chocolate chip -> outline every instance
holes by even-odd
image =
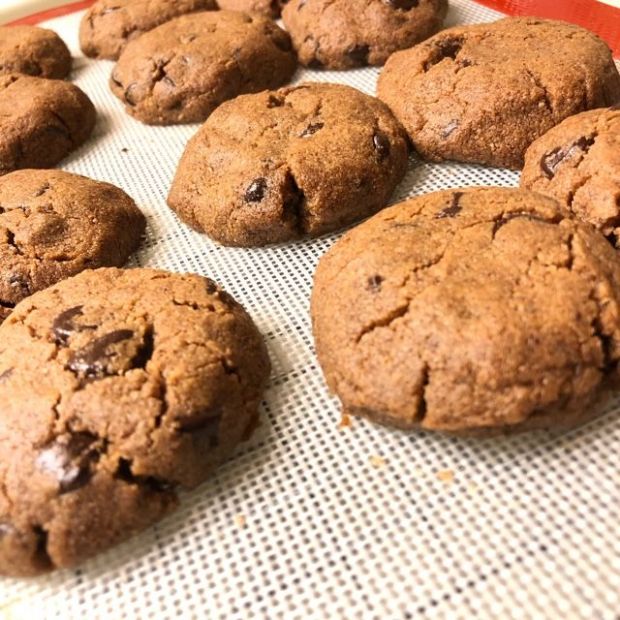
[[[390,142],[388,138],[383,132],[378,132],[373,135],[373,145],[378,155],[380,161],[381,161],[388,157],[390,153]]]
[[[0,373],[0,383],[2,383],[8,380],[13,373],[14,369],[10,368]]]
[[[396,9],[405,10],[409,10],[418,6],[419,4],[419,0],[383,0],[384,4]]]
[[[380,275],[374,275],[368,278],[367,283],[368,289],[372,292],[378,292],[381,288],[381,284],[385,279]]]
[[[308,68],[313,69],[320,69],[324,68],[324,63],[317,58],[315,57],[307,63]]]
[[[284,105],[284,100],[283,98],[279,98],[272,94],[270,94],[268,98],[267,107],[270,108],[280,107]]]
[[[75,318],[82,315],[83,306],[79,305],[68,309],[64,311],[55,318],[52,324],[52,334],[53,332],[55,342],[60,345],[66,345],[70,336],[76,329],[74,321]]]
[[[300,137],[308,137],[314,134],[325,126],[323,122],[315,122],[317,123],[312,123],[308,125],[300,135]]]
[[[31,291],[30,290],[30,286],[28,281],[20,274],[11,274],[9,278],[9,282],[10,286],[14,287],[18,287],[24,295],[29,295]]]
[[[77,374],[87,378],[100,378],[111,374],[106,363],[112,354],[108,350],[110,346],[130,339],[134,337],[134,332],[127,329],[123,329],[114,331],[94,340],[81,349],[73,353],[69,362],[66,368]]]
[[[206,278],[206,282],[205,286],[207,294],[211,295],[212,294],[216,293],[218,289],[216,284],[212,281]]]
[[[35,197],[39,197],[46,193],[51,187],[50,183],[44,183],[35,193]]]
[[[459,121],[455,119],[446,125],[442,132],[442,138],[446,138],[450,136],[457,128],[459,125]]]
[[[558,147],[547,153],[541,158],[540,166],[543,172],[548,179],[552,179],[554,177],[558,167],[564,160],[573,156],[578,150],[586,154],[595,141],[595,136],[585,137],[582,136],[565,149]]]
[[[284,212],[293,223],[297,232],[301,235],[305,234],[306,228],[305,216],[303,207],[305,200],[305,195],[302,189],[299,187],[295,178],[290,170],[286,176],[285,183],[283,189],[283,208]]]
[[[179,431],[186,433],[191,433],[196,436],[199,441],[207,443],[210,448],[216,448],[219,444],[219,428],[222,415],[219,411],[214,416],[212,410],[204,412],[199,412],[190,416],[185,416],[179,426]]]
[[[153,476],[145,475],[137,475],[133,473],[131,461],[122,457],[120,457],[114,477],[127,483],[142,486],[153,492],[158,492],[167,493],[173,490],[175,485],[168,481]]]
[[[244,197],[246,202],[259,202],[263,200],[266,188],[267,188],[267,181],[263,176],[252,181],[246,190]]]
[[[91,447],[97,440],[96,436],[86,432],[80,432],[68,435],[60,436],[50,445],[40,452],[36,460],[37,466],[43,471],[53,476],[58,482],[61,494],[73,491],[84,486],[92,476],[91,464],[97,461],[99,457],[99,452]]]
[[[370,49],[366,43],[362,45],[355,45],[347,49],[345,53],[350,60],[356,65],[360,66],[364,66],[368,64],[368,57]]]
[[[451,218],[455,217],[463,209],[460,205],[460,200],[464,192],[455,192],[452,196],[451,201],[451,205],[437,213],[435,217],[436,219]]]

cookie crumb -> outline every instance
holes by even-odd
[[[235,515],[233,519],[234,523],[237,528],[241,529],[245,528],[247,523],[245,515],[244,515],[240,513]]]
[[[445,470],[441,470],[436,473],[437,478],[442,482],[446,484],[451,484],[454,480],[454,471],[447,469]]]
[[[352,417],[345,413],[343,413],[340,422],[338,426],[339,429],[351,428],[353,425]]]
[[[386,460],[382,457],[379,455],[372,455],[369,460],[371,465],[375,468],[380,469],[378,468],[382,468],[386,466]]]

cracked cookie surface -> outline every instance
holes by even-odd
[[[0,175],[22,168],[47,168],[52,167],[87,140],[94,128],[96,116],[95,108],[87,95],[76,86],[67,82],[15,74],[0,75]]]
[[[589,31],[567,23],[529,18],[506,18],[494,23],[457,27],[443,31],[411,49],[396,53],[388,61],[378,80],[378,96],[388,104],[405,127],[416,149],[423,157],[432,161],[453,160],[520,169],[526,149],[537,138],[567,117],[585,110],[612,105],[620,100],[620,76],[605,42]]]
[[[289,0],[217,0],[217,4],[221,9],[251,12],[256,12],[271,18],[275,19],[280,16],[282,7]]]
[[[218,464],[228,457],[238,443],[249,436],[257,423],[258,407],[269,372],[269,361],[263,341],[250,317],[236,301],[206,278],[146,269],[123,270],[106,268],[78,274],[23,301],[0,327],[0,574],[26,575],[74,565],[147,527],[177,504],[176,487],[191,488],[204,481]]]
[[[130,197],[120,189],[110,184],[58,170],[20,170],[0,177],[0,323],[17,303],[31,294],[85,269],[106,266],[122,266],[132,252],[136,250],[145,228],[145,218]]]
[[[448,0],[290,0],[282,11],[283,22],[290,33],[301,63],[312,68],[346,69],[369,65],[382,65],[393,52],[410,47],[430,36],[439,30],[447,13]]]
[[[617,383],[620,352],[620,260],[607,240],[591,226],[571,217],[554,199],[521,189],[457,189],[429,194],[388,208],[346,234],[321,260],[315,275],[311,307],[317,354],[330,389],[340,398],[344,412],[405,429],[417,428],[456,433],[478,433],[572,426],[595,415],[594,405]]]
[[[69,74],[72,64],[71,54],[62,39],[54,32],[50,30],[33,26],[24,25],[22,26],[10,26],[0,27],[0,73],[20,73],[47,78],[58,79],[64,78]]]
[[[81,20],[79,35],[81,48],[85,55],[95,58],[117,60],[127,43],[158,26],[179,16],[200,11],[217,9],[215,0],[99,0],[90,7]]]
[[[242,93],[250,93],[280,86],[288,81],[295,71],[296,61],[289,35],[268,18],[255,14],[231,11],[212,11],[179,17],[150,31],[128,45],[123,52],[112,74],[110,83],[113,93],[124,102],[127,112],[144,123],[161,125],[204,121],[219,104]]]
[[[535,141],[526,152],[525,163],[521,176],[521,186],[556,198],[578,217],[594,225],[615,244],[620,238],[620,105],[613,108],[604,108],[585,112],[568,118]]]
[[[297,86],[240,97],[219,107],[190,141],[180,162],[167,203],[191,226],[224,244],[245,246],[260,245],[322,234],[340,228],[375,212],[386,205],[394,189],[405,173],[407,164],[407,146],[405,132],[385,104],[350,87],[332,84],[304,84]]]

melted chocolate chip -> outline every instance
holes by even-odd
[[[307,137],[311,136],[317,132],[324,127],[324,122],[315,122],[317,123],[312,123],[308,125],[300,135],[300,137]]]
[[[83,306],[79,305],[68,309],[64,311],[55,318],[52,324],[52,334],[53,332],[55,342],[60,345],[66,345],[70,336],[76,329],[74,321],[75,318],[82,315]]]
[[[324,63],[317,58],[316,57],[307,63],[308,68],[313,69],[320,69],[324,68]]]
[[[175,485],[170,482],[153,476],[143,475],[135,475],[132,470],[131,461],[121,457],[119,459],[117,469],[114,475],[115,478],[123,481],[129,484],[133,484],[145,487],[150,491],[167,493],[172,491]]]
[[[284,212],[293,222],[298,233],[302,236],[305,232],[306,226],[303,206],[305,201],[305,195],[302,189],[299,187],[293,174],[289,171],[286,176],[285,184],[283,190],[283,208]]]
[[[460,200],[464,192],[455,192],[452,196],[451,202],[450,206],[444,209],[437,213],[435,217],[436,219],[451,218],[455,217],[463,209],[460,205]]]
[[[381,161],[388,157],[390,153],[390,142],[387,136],[381,132],[378,132],[373,135],[373,145],[376,151],[380,161]]]
[[[106,364],[111,355],[107,348],[113,345],[130,339],[134,337],[134,332],[127,329],[122,329],[114,331],[94,340],[80,350],[74,352],[67,366],[68,369],[79,375],[89,378],[97,378],[107,376],[110,374]]]
[[[37,466],[43,471],[53,476],[58,482],[61,494],[73,491],[84,486],[92,477],[91,464],[97,461],[99,457],[99,451],[90,448],[97,439],[94,435],[84,432],[59,437],[50,445],[40,452],[36,460]]]
[[[267,181],[263,176],[252,181],[250,185],[246,189],[244,197],[246,202],[259,202],[263,200],[267,186]]]
[[[555,175],[557,169],[565,159],[572,157],[579,150],[585,155],[596,140],[593,136],[587,137],[582,136],[574,142],[566,149],[556,148],[544,155],[541,160],[540,165],[543,172],[548,179],[552,179]]]
[[[279,98],[272,94],[270,94],[268,98],[267,107],[269,108],[282,107],[284,104],[284,99]]]
[[[207,294],[211,295],[212,294],[216,293],[218,289],[217,286],[212,280],[206,279],[205,287]]]
[[[381,288],[381,284],[385,279],[380,275],[374,275],[368,278],[367,283],[368,289],[372,292],[378,292]]]
[[[383,0],[384,4],[396,9],[403,10],[409,10],[418,6],[419,4],[419,0]]]
[[[13,373],[14,369],[10,368],[0,373],[0,383],[2,383],[8,380]]]
[[[350,60],[356,65],[360,66],[364,66],[368,64],[368,57],[370,49],[368,45],[365,44],[361,45],[355,45],[347,49],[345,53]]]

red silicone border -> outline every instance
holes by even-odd
[[[596,0],[476,0],[478,3],[509,15],[531,15],[542,17],[560,19],[581,25],[599,34],[611,47],[615,57],[620,57],[620,9],[602,3]],[[21,24],[36,24],[42,21],[69,14],[89,7],[96,0],[81,0],[54,8],[35,13],[29,16],[10,22],[10,25]]]
[[[81,0],[76,2],[72,2],[64,5],[41,11],[25,17],[12,21],[7,25],[21,25],[25,24],[32,25],[57,17],[63,16],[87,8],[93,4],[95,0]]]

